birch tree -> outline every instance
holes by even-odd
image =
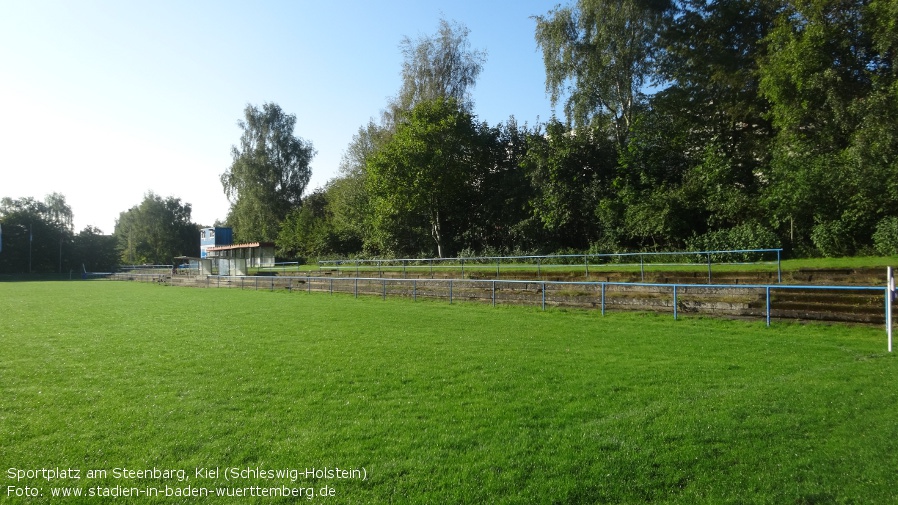
[[[565,117],[576,127],[609,126],[621,147],[625,145],[634,115],[643,99],[642,90],[652,74],[654,66],[655,41],[658,36],[664,12],[671,7],[667,0],[578,0],[574,6],[558,7],[544,16],[536,16],[536,42],[542,50],[546,74],[546,90],[554,107],[563,100]]]

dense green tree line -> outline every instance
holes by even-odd
[[[898,250],[898,69],[898,0],[803,1],[689,0],[580,0],[535,17],[535,39],[545,62],[547,91],[564,116],[533,127],[510,121],[493,126],[478,122],[468,93],[484,61],[484,52],[454,50],[445,40],[464,47],[465,28],[443,22],[440,33],[417,42],[428,50],[404,50],[404,69],[434,67],[418,60],[458,57],[465,80],[450,94],[416,95],[407,90],[448,88],[409,82],[448,79],[438,73],[404,74],[400,97],[414,95],[418,100],[389,103],[384,120],[363,126],[348,147],[340,175],[314,197],[316,210],[285,221],[280,238],[293,237],[289,250],[304,256],[446,255],[488,253],[784,247],[795,255],[895,254]]]
[[[55,273],[79,273],[85,269],[92,271],[108,271],[118,264],[113,237],[104,235],[96,228],[88,227],[76,234],[73,228],[73,214],[63,195],[54,192],[41,201],[29,197],[14,199],[6,196],[0,202],[0,274]]]
[[[162,198],[150,191],[141,203],[120,214],[113,235],[108,235],[90,225],[74,234],[72,210],[62,194],[53,193],[40,202],[31,197],[14,199],[6,197],[0,200],[0,274],[57,273],[78,275],[82,272],[110,272],[124,264],[170,264],[176,255],[199,256],[199,226],[191,221],[191,206],[173,197]]]

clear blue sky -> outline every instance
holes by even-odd
[[[534,15],[546,14],[558,2],[526,0],[380,1],[212,1],[124,0],[90,1],[0,0],[0,196],[43,198],[52,191],[64,194],[74,213],[76,232],[91,224],[110,234],[119,213],[139,203],[148,190],[192,204],[194,221],[207,225],[226,217],[228,205],[218,178],[231,163],[230,150],[241,134],[236,124],[246,104],[274,102],[298,117],[295,134],[313,143],[318,152],[312,163],[311,191],[336,176],[341,156],[358,128],[378,115],[400,86],[400,39],[436,33],[441,16],[469,27],[471,47],[488,51],[487,62],[474,90],[475,112],[479,119],[495,125],[514,115],[521,124],[548,120],[552,112],[545,90],[542,61],[534,40]]]

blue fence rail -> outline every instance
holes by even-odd
[[[414,270],[428,270],[431,274],[440,269],[461,270],[463,278],[466,266],[470,270],[495,269],[496,277],[500,276],[502,267],[510,268],[533,267],[540,277],[544,268],[577,266],[583,268],[588,277],[591,268],[595,270],[608,267],[639,266],[642,280],[645,281],[645,266],[707,266],[708,282],[712,282],[712,265],[755,264],[776,264],[777,282],[782,282],[782,249],[739,249],[731,250],[613,253],[562,255],[491,256],[473,257],[439,258],[362,259],[318,260],[318,269],[354,270],[357,278],[364,271],[377,270],[380,276],[386,270],[400,270],[405,274]]]
[[[271,270],[285,272],[291,270],[298,271],[302,263],[295,261],[290,262],[275,262],[273,267],[268,268],[265,270]]]
[[[153,274],[159,272],[170,272],[175,265],[169,264],[146,264],[144,265],[125,265],[118,267],[118,271],[124,272],[144,274]]]

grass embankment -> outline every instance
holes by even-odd
[[[317,294],[185,289],[133,283],[92,282],[0,283],[0,468],[30,469],[79,468],[81,480],[12,479],[4,472],[0,503],[92,503],[84,499],[51,499],[51,487],[297,487],[333,488],[334,497],[315,497],[315,503],[889,503],[898,500],[894,477],[898,360],[887,354],[881,329],[734,322],[589,312],[418,302]],[[312,479],[196,477],[195,470],[206,467],[247,469],[322,468],[364,469],[368,479]],[[120,469],[184,469],[189,481],[166,478],[123,479],[110,472]],[[235,500],[151,498],[119,498],[120,503],[227,503]],[[9,497],[9,486],[41,488],[42,498]],[[239,503],[290,503],[294,499],[240,498]],[[107,469],[107,477],[86,478],[88,469]]]
[[[327,271],[358,272],[360,276],[377,276],[384,273],[430,274],[431,270],[437,275],[459,277],[473,275],[495,276],[497,270],[502,275],[536,278],[543,275],[584,275],[588,269],[591,274],[610,273],[658,272],[707,272],[708,264],[664,263],[664,256],[659,259],[646,258],[646,263],[640,265],[638,257],[632,257],[625,263],[583,264],[555,264],[550,260],[542,260],[542,264],[537,267],[536,263],[513,263],[508,260],[499,263],[479,262],[466,263],[463,270],[459,262],[438,264],[432,268],[425,260],[413,264],[380,266],[369,264],[357,266],[348,259],[345,265],[321,267],[316,263],[259,269],[252,272],[276,272],[285,275],[296,273],[303,275]],[[805,270],[860,269],[884,269],[888,266],[898,266],[898,257],[885,257],[807,258],[782,260],[780,267],[784,275]],[[777,265],[774,257],[758,263],[712,263],[712,273],[743,273],[764,272],[777,273]]]

